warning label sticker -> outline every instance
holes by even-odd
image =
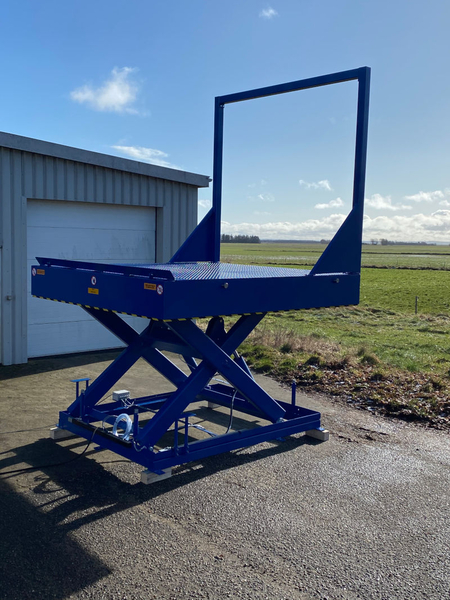
[[[95,288],[88,287],[88,293],[91,294],[98,295],[99,293],[99,289]]]
[[[144,283],[144,289],[151,290],[155,291],[156,289],[156,284],[150,283]]]
[[[37,271],[36,271],[38,275],[45,275],[45,270],[43,269],[37,269]]]

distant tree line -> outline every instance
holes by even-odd
[[[435,243],[423,242],[401,242],[391,241],[387,239],[383,238],[378,241],[378,239],[371,239],[371,243],[372,245],[376,245],[379,243],[384,246],[389,245],[408,245],[429,246],[433,246],[437,245]]]
[[[221,242],[224,243],[257,243],[257,244],[261,243],[259,236],[241,235],[237,235],[221,234]]]

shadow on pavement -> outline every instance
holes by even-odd
[[[19,477],[23,474],[7,474],[17,465],[25,463],[31,466],[41,467],[34,475],[35,486],[31,490],[35,495],[48,495],[51,499],[44,498],[42,503],[37,500],[36,505],[46,506],[45,516],[36,508],[31,509],[28,505],[28,515],[34,514],[34,521],[45,520],[50,531],[49,540],[66,539],[67,533],[80,527],[141,504],[153,498],[219,472],[292,450],[305,444],[317,444],[315,440],[302,436],[288,438],[284,441],[273,441],[269,447],[258,448],[251,452],[240,450],[222,454],[219,461],[214,456],[203,460],[176,467],[172,478],[147,486],[140,483],[127,483],[108,470],[99,462],[90,458],[93,453],[98,454],[96,450],[90,450],[80,458],[66,465],[44,467],[40,465],[73,460],[74,454],[71,448],[82,447],[86,444],[76,439],[72,446],[56,446],[54,441],[47,439],[41,439],[33,443],[14,449],[14,456],[0,460],[0,474],[3,479]],[[130,470],[136,471],[136,466],[128,461],[120,459],[106,462],[105,464],[120,462],[128,463]],[[26,529],[21,527],[22,535],[26,535]],[[55,488],[60,494],[54,495]]]
[[[0,598],[11,600],[24,600],[40,598],[50,599],[62,599],[86,587],[107,576],[110,572],[99,559],[91,555],[59,527],[52,514],[46,514],[28,502],[22,495],[18,493],[4,480],[0,480]]]
[[[112,361],[117,357],[121,349],[114,349],[112,350],[106,350],[99,352],[90,352],[66,355],[60,355],[53,357],[47,357],[31,359],[27,363],[23,364],[4,366],[0,364],[0,381],[5,381],[10,379],[65,369],[75,367],[93,364],[109,360]]]

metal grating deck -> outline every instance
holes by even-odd
[[[142,264],[132,265],[144,269],[170,271],[176,281],[203,280],[259,279],[270,278],[297,277],[302,277],[309,274],[310,270],[289,268],[225,263],[219,262],[195,262],[191,263]]]

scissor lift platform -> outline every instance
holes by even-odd
[[[43,258],[38,258],[39,265],[33,270],[33,294],[39,297],[148,318],[168,320],[286,310],[357,303],[359,296],[359,273],[329,273],[312,276],[309,270],[222,263],[192,263],[136,265],[108,265]]]
[[[301,431],[320,430],[320,413],[300,407],[276,401],[258,385],[237,349],[269,310],[282,310],[310,306],[313,298],[327,285],[327,295],[331,302],[342,304],[344,300],[341,289],[357,293],[357,277],[345,274],[311,276],[309,271],[217,263],[192,263],[156,265],[106,265],[40,258],[32,272],[34,296],[79,305],[129,346],[86,390],[77,393],[76,401],[66,410],[60,413],[59,427],[90,439],[157,472],[161,472],[174,465]],[[177,392],[100,404],[105,395],[141,356],[177,387]],[[189,427],[196,427],[193,413],[186,410],[199,399],[265,420],[267,425],[220,435],[202,429],[205,439],[189,442]],[[121,318],[120,313],[149,318],[148,325],[140,335]],[[188,376],[162,352],[175,352],[185,359],[192,373]],[[222,316],[206,315],[212,309],[227,314],[236,314],[237,320],[227,333]],[[174,442],[171,448],[158,448],[158,443],[169,429],[173,430]],[[211,316],[205,331],[192,317]],[[177,440],[180,427],[185,434],[185,443],[180,447]],[[228,383],[210,383],[218,372]],[[118,421],[119,433],[111,431],[111,421]],[[132,428],[126,436],[122,430],[128,424]],[[350,289],[344,284],[351,281]]]
[[[368,111],[369,69],[365,68],[216,98],[214,157],[213,207],[168,264],[114,265],[44,258],[32,267],[32,293],[35,297],[78,305],[125,343],[126,347],[94,382],[81,391],[78,380],[75,401],[60,415],[58,427],[93,441],[147,468],[143,481],[166,477],[173,466],[223,452],[302,432],[324,440],[328,437],[321,426],[320,413],[296,405],[294,393],[291,404],[275,400],[258,385],[238,349],[240,345],[261,321],[267,312],[355,304],[359,301],[362,228]],[[220,228],[223,108],[228,103],[350,80],[359,81],[353,204],[352,210],[312,270],[220,263]],[[104,397],[140,357],[144,359],[174,385],[176,391],[136,398],[120,397],[105,403]],[[191,410],[199,402],[225,407],[230,411],[230,423],[223,433],[210,430],[200,424]],[[259,424],[232,429],[233,412],[254,416]],[[140,316],[150,321],[140,334],[124,321],[121,315]],[[186,373],[170,359],[165,351],[174,352],[182,356],[190,370]],[[236,315],[235,323],[226,331],[223,316]],[[195,320],[208,318],[207,324]],[[166,446],[167,435],[173,442]],[[217,383],[217,373],[224,379]]]

